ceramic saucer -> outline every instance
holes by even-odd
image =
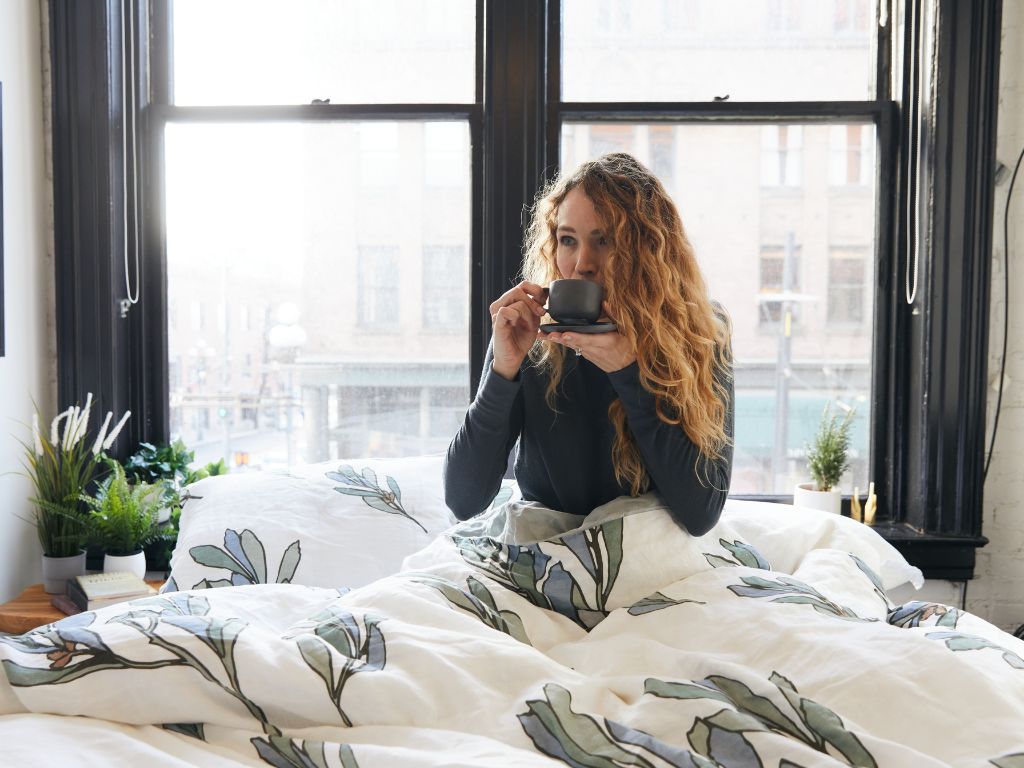
[[[575,325],[555,323],[540,324],[540,330],[546,333],[555,332],[568,332],[588,334],[594,334],[605,333],[617,330],[617,325],[613,322],[601,322],[597,323],[584,325]]]

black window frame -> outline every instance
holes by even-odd
[[[169,107],[158,86],[169,74],[153,32],[168,24],[167,0],[53,0],[48,4],[53,104],[54,219],[59,402],[74,402],[92,390],[101,408],[135,413],[114,450],[122,454],[141,440],[159,442],[168,436],[167,330],[162,167],[150,160],[163,156],[160,126],[168,119],[217,120],[242,108],[260,119],[464,119],[470,122],[472,149],[472,209],[470,315],[470,390],[475,392],[489,335],[488,303],[518,279],[523,228],[537,189],[556,172],[561,120],[610,121],[873,122],[877,133],[876,290],[872,378],[871,474],[879,488],[879,531],[933,578],[971,578],[981,536],[990,266],[1001,2],[959,3],[954,0],[880,0],[889,28],[903,35],[895,45],[885,33],[879,37],[875,102],[561,103],[560,98],[560,0],[477,0],[477,63],[475,101],[469,105],[314,105],[290,107]],[[124,311],[125,251],[140,257],[141,303]],[[918,296],[912,307],[904,300],[906,273],[919,246]],[[129,87],[118,86],[127,71]]]

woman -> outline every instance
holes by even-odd
[[[524,499],[580,516],[619,496],[657,491],[676,522],[696,537],[704,534],[717,522],[728,491],[732,464],[733,392],[728,319],[708,299],[704,281],[675,206],[658,180],[632,156],[618,152],[600,158],[553,182],[538,198],[526,244],[523,281],[491,304],[493,333],[477,395],[448,451],[445,466],[446,502],[460,520],[483,512],[497,492],[512,449],[518,440],[515,473]],[[601,334],[542,332],[546,283],[558,278],[588,279],[604,286],[604,314],[617,324],[617,331]]]

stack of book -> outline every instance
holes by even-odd
[[[157,590],[145,581],[134,574],[127,572],[105,572],[78,576],[68,581],[67,594],[54,597],[51,602],[56,607],[69,614],[92,610],[125,601],[157,594]]]

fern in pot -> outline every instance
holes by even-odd
[[[130,484],[120,463],[112,462],[112,474],[108,483],[104,483],[95,496],[82,497],[90,509],[89,522],[92,542],[102,547],[105,555],[103,571],[129,571],[144,579],[146,569],[146,560],[143,548],[159,534],[159,513],[165,502],[165,490],[162,485],[145,483]]]
[[[807,446],[807,457],[808,469],[813,481],[796,484],[794,491],[794,505],[817,509],[837,514],[841,513],[841,492],[837,487],[843,474],[849,466],[850,434],[853,422],[854,410],[850,409],[842,416],[832,413],[830,405],[826,405],[818,430],[811,444]]]

